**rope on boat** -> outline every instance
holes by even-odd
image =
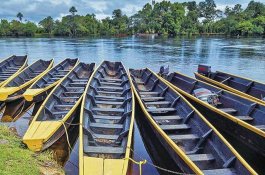
[[[136,155],[141,159],[145,161],[145,163],[149,164],[149,165],[154,167],[158,169],[172,174],[183,175],[196,175],[194,174],[190,174],[179,172],[178,172],[164,168],[156,165],[151,162],[150,162],[143,158],[132,149],[133,148],[127,147],[128,148],[134,153],[136,154],[134,155]]]
[[[142,166],[145,164],[149,164],[149,165],[154,167],[162,171],[168,172],[169,173],[179,175],[193,175],[195,174],[190,174],[179,172],[173,171],[156,165],[150,162],[143,158],[132,149],[133,148],[127,147],[129,149],[136,155],[141,159],[142,159],[141,161],[137,161],[130,157],[126,158],[124,158],[124,160],[128,159],[129,160],[135,164],[139,165],[139,175],[142,175]],[[69,137],[66,125],[65,124],[71,125],[74,126],[81,125],[82,127],[82,123],[71,124],[71,123],[64,122],[63,120],[59,120],[63,125],[66,135],[67,142],[69,147],[71,150],[72,151],[78,155],[73,149],[70,143]]]
[[[139,161],[139,162],[129,157],[127,158],[123,158],[126,160],[127,159],[138,165],[139,165],[139,175],[142,175],[142,165],[147,163],[147,160],[144,159],[143,161]]]
[[[81,125],[81,123],[73,124],[62,121],[64,120],[59,120],[63,125],[66,135],[67,142],[68,146],[72,152],[73,152],[78,155],[79,154],[75,152],[70,143],[69,136],[66,125],[65,124],[71,125],[74,126]]]

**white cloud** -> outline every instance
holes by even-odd
[[[54,18],[54,20],[61,20],[62,18],[63,17],[67,15],[69,15],[69,13],[60,13],[58,17]]]
[[[108,5],[107,1],[87,1],[89,2],[85,1],[83,2],[86,2],[87,5],[92,8],[97,12],[102,12],[108,9]]]
[[[37,8],[37,4],[35,3],[31,3],[33,4],[29,4],[26,9],[23,10],[26,12],[34,12]]]
[[[111,17],[111,15],[103,14],[105,13],[99,13],[101,14],[96,14],[96,18],[100,20],[104,19],[108,17]]]
[[[133,15],[134,14],[138,12],[136,11],[139,11],[142,7],[143,6],[139,6],[131,4],[126,4],[125,7],[121,8],[122,12],[128,15],[129,16]]]
[[[66,4],[68,6],[70,6],[72,4],[72,0],[48,0],[51,4],[55,5]],[[46,0],[40,0],[38,1],[47,2],[47,0]]]

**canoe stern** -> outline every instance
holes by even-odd
[[[9,96],[20,90],[20,88],[18,87],[1,87],[0,90],[0,101],[6,101]]]
[[[23,97],[24,97],[26,101],[33,101],[34,97],[40,94],[46,90],[44,89],[27,89],[23,95]]]
[[[62,124],[62,122],[56,121],[33,121],[30,126],[30,127],[25,134],[23,138],[23,142],[27,145],[30,150],[35,151],[40,151],[44,149],[44,145],[47,140],[53,136],[53,135]]]
[[[41,151],[43,147],[43,143],[44,139],[24,139],[23,137],[23,143],[25,143],[28,147],[29,149],[35,152]]]
[[[83,161],[83,172],[81,169],[80,174],[81,175],[125,175],[127,171],[127,168],[125,171],[124,166],[127,160],[121,159],[106,159],[91,157],[84,156]]]

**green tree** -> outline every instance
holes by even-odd
[[[39,22],[39,25],[43,27],[44,31],[50,34],[51,34],[52,31],[54,26],[54,21],[52,17],[50,16],[49,16],[45,18]]]
[[[112,16],[113,19],[121,18],[122,16],[122,11],[119,9],[117,9],[113,11]]]
[[[260,15],[265,15],[265,6],[264,4],[260,2],[250,1],[250,2],[247,7],[245,11],[245,12],[249,18],[255,18],[259,16]]]
[[[77,8],[76,10],[75,6],[72,6],[69,10],[69,12],[73,15],[71,16],[75,16],[76,11],[77,13]]]
[[[116,34],[123,34],[127,33],[128,26],[129,20],[129,18],[125,15],[123,15],[121,10],[119,9],[115,9],[117,10],[114,10],[112,14],[113,14],[112,16],[113,20],[112,18],[112,24],[116,31]]]
[[[10,30],[11,32],[11,27],[9,22],[7,20],[3,19],[2,18],[0,25],[0,35],[3,36],[7,36],[11,35]]]
[[[17,13],[17,18],[18,18],[20,22],[22,22],[23,14],[20,12]]]
[[[253,31],[253,30],[255,26],[249,21],[241,21],[243,22],[239,22],[236,28],[240,33],[242,35],[248,35],[254,32]]]
[[[26,24],[23,24],[23,31],[22,35],[27,36],[34,36],[38,28],[35,23],[31,22],[27,22]]]
[[[77,29],[78,25],[75,20],[77,9],[73,6],[69,9],[69,12],[73,15],[71,16],[66,16],[65,20],[69,21],[67,23],[70,29],[70,35],[72,36],[76,36],[77,32]]]
[[[204,1],[199,3],[200,17],[202,17],[204,18],[203,23],[204,27],[204,31],[208,33],[211,32],[212,32],[212,25],[215,18],[219,16],[220,11],[216,9],[216,5],[214,1],[215,0],[206,0]]]

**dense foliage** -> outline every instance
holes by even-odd
[[[100,35],[127,35],[139,33],[150,34],[161,34],[175,36],[181,34],[198,34],[205,33],[209,34],[214,33],[219,33],[236,36],[247,35],[265,35],[265,4],[259,2],[251,1],[248,5],[246,9],[242,9],[241,5],[237,4],[233,7],[229,7],[227,6],[223,12],[217,9],[214,0],[206,0],[197,4],[195,1],[181,3],[166,1],[149,3],[145,4],[143,8],[134,15],[130,17],[124,15],[120,9],[114,10],[112,16],[101,20],[98,20],[94,14],[88,14],[84,16],[78,15],[78,11],[74,6],[69,9],[69,15],[65,16],[60,20],[54,20],[50,15],[37,24],[28,21],[22,22],[23,15],[20,11],[17,15],[18,20],[9,21],[2,19],[0,23],[0,35],[5,36],[32,36],[36,34],[46,34],[58,36],[77,36]]]

